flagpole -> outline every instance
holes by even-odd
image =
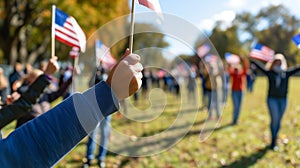
[[[134,14],[135,4],[135,0],[132,0],[131,16],[130,31],[129,47],[130,54],[132,53],[133,47],[133,40],[134,26]]]
[[[52,59],[55,55],[55,12],[56,6],[54,5],[52,5],[52,18],[51,33],[51,57]]]
[[[76,82],[75,84],[76,80],[75,81],[76,78],[78,65],[79,59],[79,55],[75,57],[74,60],[73,66],[72,79],[72,85],[71,92],[74,93],[75,92]]]

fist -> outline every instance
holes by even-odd
[[[141,80],[143,76],[142,75],[141,71],[143,70],[143,66],[142,65],[139,61],[140,61],[140,56],[136,54],[129,54],[129,50],[127,49],[125,54],[121,59],[113,68],[106,81],[110,86],[116,95],[119,101],[135,93],[141,86],[142,82]]]
[[[59,66],[57,60],[58,59],[56,56],[51,58],[50,59],[46,68],[44,72],[44,73],[48,75],[52,75],[58,71],[59,70]]]

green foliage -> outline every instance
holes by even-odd
[[[135,33],[133,39],[134,37],[133,51],[137,51],[141,56],[142,57],[141,61],[144,65],[145,66],[151,66],[164,67],[164,66],[167,61],[164,59],[163,54],[163,49],[169,46],[169,44],[164,40],[165,35],[161,33],[160,33],[159,29],[150,24],[144,24],[138,23],[136,24],[135,25],[135,29],[136,35]]]
[[[118,0],[111,1],[107,0],[94,0],[90,1],[76,0],[60,1],[56,0],[50,1],[24,0],[20,1],[14,0],[5,0],[0,2],[0,34],[2,38],[0,40],[0,48],[4,54],[4,61],[9,64],[13,64],[17,60],[24,62],[34,63],[37,60],[45,58],[50,56],[51,13],[53,3],[57,6],[57,7],[75,18],[86,34],[87,38],[101,26],[106,23],[115,18],[129,13],[128,1]],[[68,59],[68,53],[71,48],[57,42],[56,43],[56,54],[62,59]]]
[[[255,15],[247,12],[243,12],[237,15],[233,21],[231,26],[224,29],[223,23],[219,21],[213,29],[210,37],[209,38],[220,56],[223,57],[225,52],[231,52],[235,54],[242,55],[249,55],[251,49],[256,42],[261,43],[275,50],[276,53],[283,53],[287,58],[289,64],[293,65],[297,63],[300,64],[299,60],[300,51],[294,43],[293,44],[292,37],[299,33],[300,20],[291,14],[288,9],[281,5],[277,6],[271,6],[263,8]],[[196,43],[195,48],[197,48],[204,43],[204,39],[201,35],[198,39]]]

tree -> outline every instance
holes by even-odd
[[[235,25],[239,28],[238,32],[242,32],[247,34],[248,38],[241,41],[246,49],[250,52],[251,44],[258,42],[270,47],[270,48],[274,49],[276,53],[282,53],[287,56],[287,59],[290,64],[294,64],[300,61],[296,56],[300,54],[300,51],[296,47],[291,40],[293,36],[297,34],[297,31],[300,26],[300,20],[291,14],[288,9],[281,5],[276,6],[271,6],[261,9],[257,15],[252,15],[249,13],[242,13],[237,16],[233,23]]]
[[[235,25],[234,25],[230,27],[225,30],[223,30],[217,25],[213,30],[210,39],[212,43],[216,49],[221,58],[224,58],[224,56],[226,52],[230,52],[236,54],[242,55],[244,53],[242,45],[238,36],[238,27]]]
[[[121,0],[116,0],[112,1],[108,0],[99,0],[85,1],[81,0],[63,1],[54,0],[50,2],[41,0],[5,0],[0,2],[0,33],[1,37],[0,42],[0,48],[3,54],[4,63],[13,64],[17,60],[24,63],[27,62],[32,64],[37,59],[42,59],[50,56],[50,48],[49,44],[50,40],[51,24],[51,8],[52,4],[56,4],[57,7],[74,17],[85,32],[88,37],[102,25],[115,18],[129,13],[128,2]],[[57,42],[56,45],[56,51],[57,55],[62,56],[61,59],[68,58],[69,47]]]
[[[149,24],[141,24],[137,23],[136,25],[135,23],[135,31],[139,33],[134,34],[133,52],[134,51],[139,50],[143,51],[141,55],[143,59],[140,61],[145,65],[155,65],[159,67],[163,67],[165,65],[166,61],[163,56],[162,49],[167,47],[170,45],[165,41],[164,36],[165,36],[162,32],[161,34],[159,29]]]

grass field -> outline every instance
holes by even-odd
[[[263,77],[259,77],[255,84],[254,92],[245,94],[238,126],[230,126],[232,115],[232,105],[230,95],[222,114],[222,118],[216,129],[214,129],[214,122],[206,122],[207,111],[198,111],[199,105],[195,102],[191,102],[186,99],[181,99],[171,95],[166,95],[157,89],[152,101],[140,101],[136,107],[130,106],[126,115],[129,120],[116,114],[113,115],[112,124],[113,129],[123,134],[131,136],[131,142],[121,139],[113,134],[110,138],[113,144],[110,147],[115,151],[119,151],[124,155],[118,155],[109,151],[106,161],[107,167],[118,167],[137,168],[148,167],[152,168],[161,167],[174,168],[209,167],[231,167],[235,168],[246,167],[300,167],[300,101],[297,96],[300,92],[300,78],[292,78],[290,81],[290,86],[288,98],[288,107],[282,122],[282,127],[280,132],[278,141],[279,151],[271,151],[267,149],[270,135],[269,130],[269,118],[266,103],[267,80]],[[86,147],[85,143],[87,139],[87,137],[63,159],[54,167],[82,167],[82,162],[85,156]],[[161,132],[167,133],[157,140],[141,141],[135,140],[134,136],[141,137],[151,137]],[[10,133],[15,124],[11,124],[4,129],[5,136]],[[152,153],[150,156],[138,157],[126,157],[128,150],[130,154],[141,155],[146,155]],[[172,123],[177,123],[172,126],[176,129],[170,129],[170,133],[166,131]],[[203,141],[199,140],[200,131],[202,137],[207,138]],[[114,144],[115,142],[119,142],[120,148],[118,148],[118,143]],[[125,144],[127,148],[121,148]]]

